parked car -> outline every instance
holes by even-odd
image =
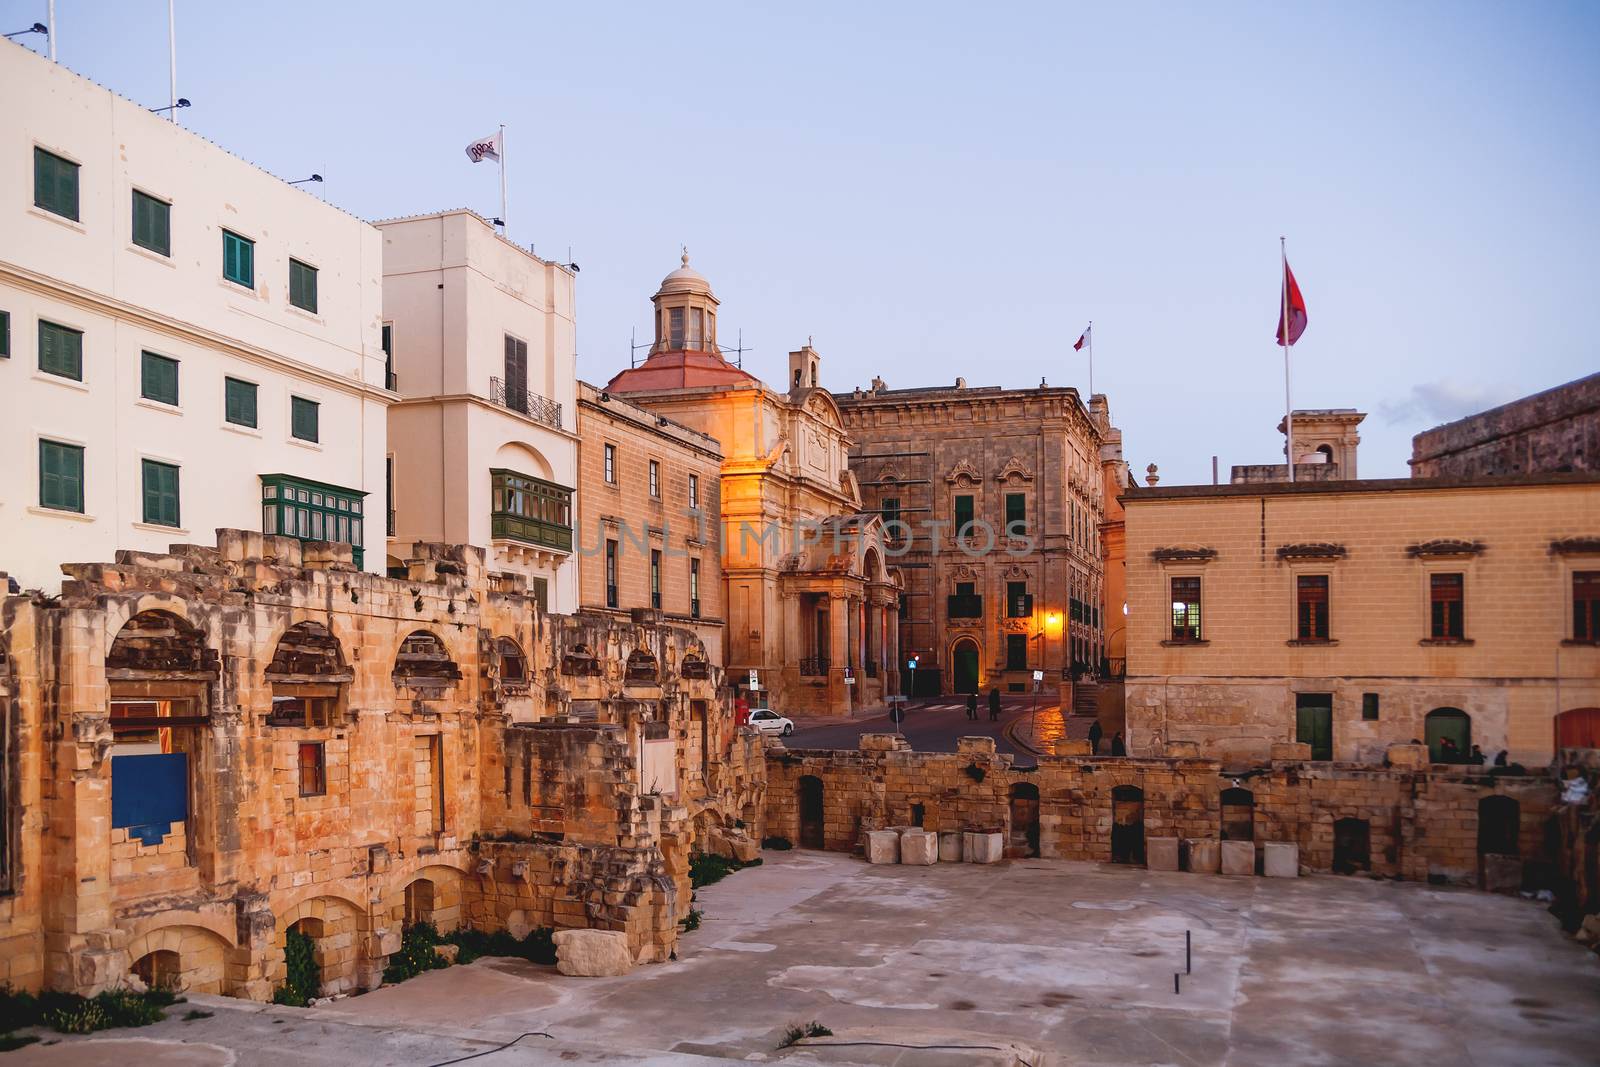
[[[764,734],[778,734],[785,737],[790,736],[794,731],[793,721],[768,709],[754,709],[750,715],[749,723]]]

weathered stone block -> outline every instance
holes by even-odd
[[[1193,758],[1199,755],[1199,743],[1191,740],[1167,740],[1164,747],[1164,755],[1170,758]]]
[[[892,830],[877,830],[866,833],[866,859],[870,864],[894,864],[899,862],[900,835]]]
[[[965,834],[961,832],[939,832],[938,837],[939,858],[941,862],[956,863],[962,862],[964,858],[964,840]]]
[[[904,864],[919,865],[931,865],[939,861],[939,835],[919,829],[910,829],[900,833],[900,862]]]
[[[1079,739],[1060,739],[1054,742],[1052,751],[1054,755],[1078,757],[1091,755],[1091,746],[1087,740]]]
[[[628,947],[627,935],[623,932],[589,929],[569,929],[556,931],[553,939],[557,952],[557,968],[560,973],[571,976],[597,977],[627,974],[633,967],[633,958]]]
[[[860,736],[858,746],[860,751],[893,751],[899,749],[909,749],[909,744],[902,736],[891,733],[865,733]]]
[[[1486,891],[1500,893],[1515,893],[1521,890],[1523,878],[1523,864],[1520,856],[1489,854],[1482,857],[1483,863],[1483,887]]]
[[[1310,761],[1312,754],[1310,743],[1288,742],[1272,742],[1270,749],[1270,758],[1274,761]]]
[[[1175,872],[1179,870],[1179,839],[1175,837],[1146,837],[1146,857],[1148,870],[1157,871],[1171,871]]]
[[[1398,744],[1387,747],[1386,757],[1390,766],[1402,768],[1423,768],[1428,766],[1430,762],[1429,749],[1427,745]]]
[[[1256,850],[1254,841],[1221,841],[1220,846],[1220,869],[1222,875],[1245,876],[1253,876],[1255,872],[1255,856]]]
[[[1217,874],[1220,868],[1220,842],[1214,839],[1186,839],[1187,865],[1186,869],[1192,873]]]
[[[1299,875],[1299,845],[1291,842],[1264,842],[1263,847],[1263,874],[1267,877],[1280,877],[1293,878]]]
[[[969,736],[957,738],[957,753],[965,755],[993,755],[996,751],[996,742],[994,738],[989,736]]]
[[[983,864],[994,864],[1000,862],[1004,849],[1004,835],[997,832],[967,832],[964,836],[964,853],[967,862]]]

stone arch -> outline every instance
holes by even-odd
[[[549,481],[553,480],[553,468],[549,461],[536,449],[522,441],[510,441],[501,445],[495,453],[491,467],[509,469]]]
[[[313,940],[320,974],[320,995],[352,992],[374,982],[363,982],[364,951],[368,926],[368,913],[354,902],[338,896],[322,895],[308,898],[286,911],[278,920],[267,969],[274,988],[283,984],[286,978],[285,943],[289,929],[298,929]]]
[[[1253,795],[1249,790],[1235,787],[1222,790],[1220,798],[1221,813],[1220,840],[1253,840]]]
[[[395,655],[392,678],[395,685],[424,689],[447,689],[455,685],[462,677],[460,669],[450,653],[445,643],[438,635],[427,629],[418,629],[407,635],[400,643]]]
[[[197,629],[190,619],[190,609],[187,601],[174,595],[161,593],[147,593],[132,599],[108,603],[105,608],[105,634],[107,655],[126,624],[139,615],[148,612],[159,612],[172,616]]]
[[[1429,749],[1430,759],[1433,763],[1462,763],[1470,751],[1471,741],[1471,725],[1470,716],[1460,709],[1451,707],[1439,707],[1427,713],[1424,723],[1425,732],[1424,737]]]
[[[627,656],[625,671],[625,681],[633,683],[649,684],[658,682],[660,677],[659,664],[655,656],[646,649],[636,648]]]
[[[106,654],[105,665],[108,674],[127,672],[216,672],[219,662],[217,654],[206,646],[205,635],[184,616],[161,607],[136,612],[116,630]]]
[[[219,994],[225,992],[227,955],[232,943],[216,931],[205,926],[180,923],[153,928],[135,937],[127,945],[128,972],[138,976],[147,984],[196,993]]]
[[[961,635],[951,640],[946,659],[950,666],[951,693],[977,693],[982,685],[982,650],[979,641],[971,635]]]
[[[499,636],[493,641],[499,670],[499,677],[502,687],[511,686],[527,686],[531,680],[531,670],[528,659],[520,643],[510,636]]]
[[[1600,707],[1573,708],[1557,715],[1555,719],[1555,748],[1600,748]]]
[[[882,560],[882,556],[876,546],[868,545],[863,554],[863,575],[868,581],[875,582],[887,581],[887,576],[885,572]]]
[[[419,868],[398,881],[383,902],[383,921],[392,927],[407,927],[419,922],[430,922],[442,933],[449,932],[462,925],[464,914],[464,873],[457,868],[442,864],[434,864]]]
[[[349,675],[350,669],[344,656],[341,641],[319,621],[305,620],[286,627],[276,642],[273,658],[266,669],[267,676],[315,676],[319,678]]]

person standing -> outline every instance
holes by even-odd
[[[967,720],[978,721],[979,717],[978,712],[978,700],[976,692],[967,694],[966,705]]]
[[[1123,733],[1119,730],[1113,737],[1111,744],[1111,755],[1115,757],[1125,757],[1127,754]]]
[[[999,720],[1001,705],[1000,692],[997,686],[991,688],[988,699],[990,722],[996,722]]]
[[[1088,740],[1091,746],[1091,755],[1098,756],[1098,746],[1103,737],[1103,730],[1097,718],[1091,725],[1088,732]]]

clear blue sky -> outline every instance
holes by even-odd
[[[1600,369],[1594,335],[1600,259],[1600,4],[858,4],[206,3],[178,0],[179,94],[194,99],[184,123],[285,178],[324,173],[328,199],[367,219],[462,206],[498,211],[496,171],[465,159],[464,144],[507,123],[511,236],[548,257],[579,261],[579,374],[600,383],[626,362],[630,326],[648,331],[650,295],[684,243],[723,301],[723,340],[743,326],[749,370],[780,381],[787,351],[814,335],[827,386],[844,390],[880,375],[893,387],[951,382],[1088,385],[1084,360],[1069,348],[1087,320],[1096,322],[1096,389],[1108,393],[1136,469],[1156,461],[1168,483],[1208,481],[1209,467],[1276,459],[1284,380],[1277,346],[1278,236],[1285,233],[1311,322],[1295,354],[1295,405],[1366,409],[1362,474],[1404,476],[1412,432]],[[166,6],[161,0],[57,0],[59,60],[125,95],[155,105],[167,102]],[[45,17],[45,0],[0,0],[7,31]]]

